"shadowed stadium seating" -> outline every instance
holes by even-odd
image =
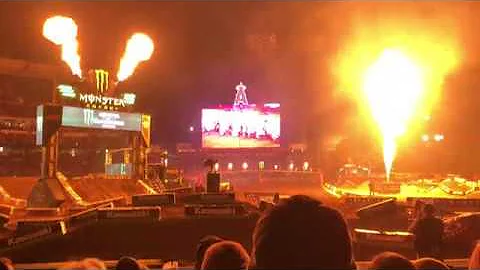
[[[88,225],[78,229],[64,236],[56,236],[40,241],[19,245],[8,250],[0,251],[0,256],[7,256],[17,263],[37,261],[39,262],[66,261],[72,259],[87,257],[97,257],[103,259],[117,259],[123,256],[133,256],[139,258],[161,258],[167,261],[171,259],[193,261],[197,243],[203,236],[212,234],[239,242],[247,248],[251,248],[251,237],[256,221],[256,217],[234,217],[220,218],[211,217],[207,218],[197,218],[167,219],[160,221],[145,221],[131,220],[127,221],[115,220],[105,220],[92,225]],[[71,254],[75,254],[76,258],[72,258]]]

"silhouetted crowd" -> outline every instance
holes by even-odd
[[[195,262],[192,269],[357,269],[352,250],[352,243],[345,219],[339,211],[324,205],[319,201],[305,195],[297,195],[286,199],[282,199],[276,204],[264,212],[257,222],[252,239],[252,249],[249,254],[241,244],[215,236],[207,236],[200,240],[196,250]],[[374,257],[370,263],[369,269],[452,269],[439,258],[424,257],[421,253],[418,259],[412,261],[397,253],[385,252]],[[64,269],[107,269],[102,261],[92,258],[88,258],[81,261],[73,262],[66,265]],[[132,257],[123,257],[117,262],[116,269],[148,269]],[[480,244],[478,244],[472,253],[468,267],[470,269],[480,269]],[[13,269],[12,263],[7,259],[2,259],[0,269]],[[178,262],[166,262],[162,269],[174,269],[178,267]],[[430,214],[424,218],[431,218],[432,209],[427,207],[425,211]],[[415,230],[421,227],[417,222]]]

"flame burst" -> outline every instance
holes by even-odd
[[[53,43],[62,47],[62,54],[61,52],[62,59],[70,68],[73,75],[76,75],[81,78],[82,76],[82,71],[80,67],[80,57],[78,53],[78,45],[77,36],[78,28],[74,20],[68,17],[60,16],[55,16],[46,20],[43,26],[43,36],[47,39]]]
[[[117,76],[118,81],[124,81],[133,74],[136,68],[140,62],[149,60],[154,50],[154,44],[150,37],[142,33],[134,33],[128,41],[124,54],[121,60],[119,70]]]
[[[380,129],[383,139],[383,148],[384,162],[387,180],[389,180],[396,151],[396,139],[405,132],[407,125],[413,114],[424,89],[422,70],[402,52],[397,50],[388,49],[383,51],[380,57],[366,72],[363,88],[373,116]]]
[[[359,105],[356,117],[349,120],[370,130],[366,125],[373,120],[381,135],[384,155],[384,160],[387,177],[390,175],[400,137],[404,141],[424,124],[423,115],[431,115],[432,109],[440,96],[446,76],[456,69],[464,58],[461,40],[462,26],[455,17],[450,15],[451,8],[439,10],[432,16],[427,18],[419,11],[417,6],[404,6],[405,12],[395,12],[397,4],[386,6],[378,6],[378,10],[373,13],[365,9],[355,9],[351,14],[347,34],[341,40],[337,53],[331,60],[332,73],[336,81],[336,98],[354,99]]]

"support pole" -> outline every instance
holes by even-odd
[[[59,131],[55,131],[52,135],[48,140],[46,145],[42,147],[42,164],[41,171],[42,179],[55,178],[58,168],[58,143]]]

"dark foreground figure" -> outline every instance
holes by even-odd
[[[415,236],[414,246],[417,253],[417,257],[420,258],[429,257],[433,258],[442,259],[442,241],[444,229],[444,225],[442,220],[434,216],[435,212],[434,206],[430,204],[426,204],[423,208],[416,220],[409,229]]]

